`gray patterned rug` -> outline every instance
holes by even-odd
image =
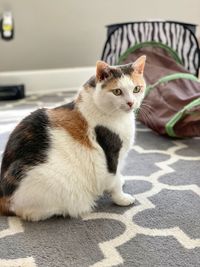
[[[136,142],[129,155],[123,173],[126,179],[125,191],[135,195],[137,201],[134,206],[124,208],[115,206],[107,195],[99,200],[99,205],[95,212],[81,219],[74,219],[55,217],[45,221],[36,223],[24,222],[15,217],[0,217],[0,267],[32,267],[91,266],[95,267],[114,266],[147,267],[200,266],[200,139],[172,140],[157,135],[142,125],[138,123]],[[56,94],[48,95],[32,96],[17,102],[0,102],[0,155],[3,150],[9,134],[16,124],[20,120],[31,111],[39,107],[49,107],[59,105],[70,100],[71,93],[61,92]]]

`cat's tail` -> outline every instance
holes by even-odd
[[[1,197],[0,198],[0,215],[12,216],[15,215],[14,212],[13,213],[10,209],[10,198],[8,197],[3,197],[5,196]]]

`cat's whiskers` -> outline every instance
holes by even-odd
[[[153,113],[148,110],[145,110],[144,107],[141,111],[140,109],[140,114],[143,118],[146,125],[146,122],[148,126],[149,124],[152,128],[157,129],[158,129],[158,127],[155,123],[152,117],[151,116],[152,114]]]
[[[149,109],[149,111],[154,112],[155,110],[155,108],[149,105],[147,101],[144,100],[141,105],[140,108],[144,107]]]
[[[139,111],[141,116],[142,116],[146,124],[147,121],[149,124],[150,125],[155,129],[158,129],[158,127],[155,123],[151,115],[154,113],[155,109],[155,108],[149,105],[147,101],[144,100],[141,105],[140,107],[140,111]]]

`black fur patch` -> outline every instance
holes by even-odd
[[[15,191],[21,180],[26,174],[26,172],[36,165],[46,162],[47,156],[47,151],[50,146],[50,137],[47,128],[50,124],[45,109],[39,109],[28,116],[21,121],[14,130],[11,134],[7,143],[3,157],[1,169],[0,184],[1,191],[2,191],[4,196],[10,195]]]
[[[134,70],[132,66],[132,63],[129,64],[117,66],[117,68],[112,68],[112,67],[108,70],[110,70],[110,76],[113,78],[118,79],[116,78],[120,78],[124,75],[131,75]]]
[[[130,75],[132,74],[134,70],[132,66],[132,63],[128,64],[119,66],[116,68],[112,68],[112,66],[109,70],[109,74],[108,77],[107,77],[102,85],[103,90],[107,85],[109,83],[116,79],[119,79],[124,75],[132,76]]]
[[[134,69],[132,65],[132,63],[128,64],[119,66],[122,71],[124,75],[129,75],[129,76],[133,73]]]
[[[97,77],[93,76],[84,84],[84,87],[88,87],[87,86],[94,88],[96,87],[96,78]]]
[[[97,126],[95,127],[96,137],[97,141],[104,151],[106,158],[108,171],[115,174],[117,170],[119,153],[122,146],[122,142],[119,136],[107,128],[103,126]]]
[[[116,78],[121,78],[121,77],[123,74],[122,70],[120,69],[122,68],[110,68],[110,72],[112,76],[112,77],[118,79]]]

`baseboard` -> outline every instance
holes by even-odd
[[[29,94],[35,93],[40,94],[38,93],[52,92],[60,90],[74,91],[79,89],[84,82],[86,82],[95,72],[95,67],[84,67],[80,68],[57,69],[47,70],[26,71],[10,72],[0,72],[0,85],[24,84],[26,89],[26,93]]]

